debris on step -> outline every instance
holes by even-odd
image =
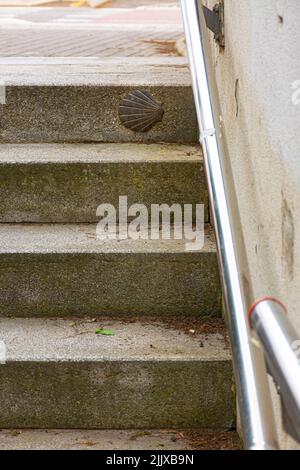
[[[170,430],[128,430],[124,431],[120,430],[80,430],[76,429],[72,430],[50,430],[46,429],[26,430],[24,429],[20,430],[9,429],[5,430],[0,430],[0,450],[89,450],[158,450],[162,448],[165,450],[180,451],[187,450],[240,450],[242,447],[238,435],[235,431],[224,432],[216,431],[192,431]]]
[[[187,55],[186,42],[185,37],[182,37],[176,41],[175,46],[176,51],[178,56],[186,57]]]
[[[114,336],[114,334],[111,330],[103,329],[97,329],[95,332],[95,334],[99,335],[108,336]]]

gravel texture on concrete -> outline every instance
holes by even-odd
[[[1,121],[0,138],[1,143],[55,142],[59,143],[74,142],[88,143],[99,142],[139,142],[197,143],[199,135],[189,71],[184,58],[165,61],[127,60],[96,60],[90,64],[79,60],[71,65],[38,60],[34,65],[28,65],[28,58],[25,66],[16,60],[13,66],[10,60],[1,59],[0,71],[6,94],[6,104],[0,105],[0,117]],[[135,89],[149,92],[156,101],[162,104],[164,111],[162,121],[157,123],[147,132],[135,132],[127,128],[121,123],[119,115],[119,106],[122,99]]]
[[[0,316],[47,316],[92,315],[106,314],[113,315],[162,315],[219,316],[222,310],[221,293],[214,236],[211,227],[207,226],[204,247],[196,251],[187,251],[186,240],[98,240],[96,233],[96,225],[84,224],[0,224]]]
[[[194,210],[196,204],[203,204],[205,208],[205,221],[208,222],[208,195],[200,146],[157,144],[148,145],[140,144],[1,144],[0,149],[0,221],[11,223],[84,223],[97,222],[96,210],[100,204],[109,203],[118,209],[120,196],[128,195],[128,207],[133,204],[144,204],[150,213],[152,204],[162,203],[170,205],[177,204],[193,204]]]
[[[1,338],[7,349],[7,362],[0,365],[1,398],[0,428],[27,428],[124,429],[201,428],[230,429],[234,421],[234,396],[232,390],[232,370],[229,349],[220,334],[194,336],[158,323],[126,323],[118,321],[101,321],[70,324],[70,320],[18,319],[7,319],[0,322]],[[109,330],[114,336],[105,336],[94,333],[99,329]]]
[[[233,432],[213,432],[209,431],[199,432],[195,431],[191,433],[183,430],[158,430],[120,431],[110,430],[106,431],[92,430],[24,430],[12,429],[0,431],[0,449],[5,450],[123,450],[158,450],[162,451],[169,450],[239,450],[241,446],[237,433]]]

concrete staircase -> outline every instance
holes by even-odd
[[[201,152],[197,145],[197,127],[188,68],[181,59],[153,63],[144,60],[116,60],[63,64],[38,61],[30,65],[13,62],[0,67],[6,86],[6,104],[0,107],[0,337],[7,345],[7,363],[0,366],[0,427],[5,428],[126,430],[192,429],[197,432],[209,429],[218,432],[231,429],[235,425],[233,382],[229,347],[221,317],[221,296],[214,236],[209,222],[208,199]],[[190,253],[185,250],[184,241],[136,241],[132,240],[103,242],[96,238],[96,207],[103,202],[117,205],[119,195],[128,195],[128,203],[142,203],[149,207],[153,203],[204,203],[206,207],[206,241],[203,250]],[[119,101],[129,92],[137,89],[147,90],[164,108],[164,118],[147,133],[136,133],[122,126],[118,114]],[[0,446],[16,447],[3,431],[0,435]],[[115,335],[105,336],[94,334],[98,328],[108,328]]]

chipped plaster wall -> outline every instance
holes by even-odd
[[[300,51],[300,9],[299,0],[225,0],[225,23],[226,47],[223,53],[212,43],[218,86],[235,182],[251,271],[256,297],[268,294],[278,296],[287,304],[290,317],[300,333],[300,81]],[[283,447],[295,448],[295,444],[282,433],[280,442]],[[209,0],[205,3],[212,8],[216,0]]]

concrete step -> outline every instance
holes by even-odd
[[[136,203],[145,204],[149,210],[151,204],[204,204],[206,208],[206,221],[208,221],[208,197],[202,158],[200,147],[171,144],[124,144],[0,144],[0,222],[77,223],[97,222],[96,209],[101,203],[109,203],[118,208],[119,196],[127,195],[129,205]]]
[[[32,59],[27,57],[22,59],[14,58],[0,58],[0,73],[2,84],[5,88],[6,104],[0,105],[0,142],[145,142],[198,143],[198,130],[189,70],[185,58],[131,58],[121,59],[65,58],[61,59],[41,58]],[[147,132],[136,132],[124,127],[119,118],[119,104],[128,93],[136,90],[144,90],[150,93],[156,101],[162,103],[164,111],[163,119]]]
[[[43,224],[0,224],[0,316],[42,316],[120,314],[171,315],[182,314],[194,316],[221,315],[221,295],[214,237],[210,226],[206,227],[205,245],[202,250],[186,252],[185,240],[117,240],[103,241],[96,238],[96,225],[82,224],[75,225]]]
[[[237,433],[230,431],[225,432],[211,431],[202,432],[198,431],[172,430],[140,430],[136,431],[104,430],[41,430],[11,429],[9,430],[0,430],[0,450],[158,450],[162,451],[169,450],[175,451],[186,450],[241,450],[241,445]]]
[[[213,333],[193,334],[186,333],[183,323],[180,329],[160,323],[100,320],[96,322],[75,321],[56,319],[0,319],[1,340],[5,342],[7,350],[6,364],[0,365],[0,427],[5,428],[145,429],[202,428],[224,430],[232,428],[234,421],[234,398],[232,390],[232,368],[229,350],[223,334]],[[106,336],[94,334],[97,328],[109,329],[115,336]]]

